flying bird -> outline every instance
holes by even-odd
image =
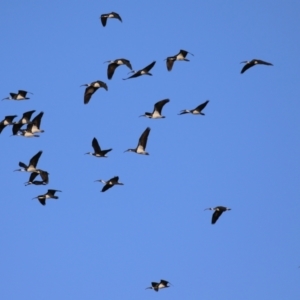
[[[87,86],[86,90],[85,88],[84,99],[84,104],[90,103],[89,102],[92,96],[99,88],[104,88],[107,92],[108,88],[106,83],[99,80],[94,82],[93,82],[89,84],[84,84],[80,86]]]
[[[43,133],[45,131],[40,129],[41,119],[43,116],[44,112],[41,112],[36,116],[35,117],[29,125],[28,123],[27,130],[31,129],[30,130],[32,134],[33,132],[33,134],[39,132]]]
[[[176,60],[179,61],[189,61],[186,57],[188,53],[192,55],[194,55],[193,54],[185,50],[179,50],[181,51],[177,54],[173,56],[167,57],[166,60],[166,64],[168,71],[171,71],[173,67],[173,65]]]
[[[115,12],[110,12],[112,13],[102,14],[100,17],[103,27],[105,27],[107,22],[108,17],[109,18],[113,18],[117,19],[122,22],[122,20],[119,14]]]
[[[107,75],[108,79],[111,79],[113,77],[115,70],[118,66],[125,65],[131,70],[132,70],[132,67],[130,61],[126,59],[124,59],[120,58],[122,59],[118,59],[111,61],[105,61],[109,63],[108,66],[107,71]]]
[[[23,113],[22,118],[17,122],[15,123],[18,124],[26,124],[30,123],[30,120],[32,115],[35,111],[36,110],[31,110],[33,111],[30,111]]]
[[[119,178],[120,177],[116,176],[107,181],[101,180],[103,179],[97,180],[94,181],[97,182],[101,182],[105,184],[103,188],[102,187],[102,192],[104,192],[115,185],[124,185],[123,183],[119,182]]]
[[[137,147],[134,149],[129,149],[123,152],[134,152],[138,154],[150,155],[149,154],[149,153],[145,151],[145,150],[147,143],[148,136],[150,132],[150,128],[148,126],[145,131],[142,134],[139,139]]]
[[[171,284],[169,282],[165,280],[161,280],[159,283],[155,282],[151,282],[151,286],[146,288],[147,289],[152,289],[156,291],[157,292],[160,290],[158,289],[167,288],[171,286],[167,284]]]
[[[165,116],[162,116],[161,113],[163,106],[170,101],[169,99],[165,99],[160,101],[156,103],[155,103],[153,113],[145,112],[145,114],[140,116],[141,117],[143,116],[149,118],[156,119],[161,118],[165,118]]]
[[[268,62],[266,62],[262,60],[256,59],[254,59],[250,61],[244,61],[240,63],[245,63],[244,67],[242,68],[241,73],[242,74],[247,70],[252,67],[258,64],[269,65],[269,66],[273,66],[273,64]]]
[[[84,154],[87,154],[92,155],[96,157],[108,157],[105,155],[113,149],[101,150],[101,149],[99,144],[96,138],[94,137],[92,141],[92,147],[94,148],[94,152],[88,152]]]
[[[218,206],[213,208],[208,208],[204,210],[214,210],[214,214],[213,212],[211,223],[214,224],[215,224],[218,219],[222,214],[223,212],[231,210],[231,208],[229,208],[222,206]]]
[[[153,61],[151,64],[140,70],[135,72],[136,71],[129,72],[132,73],[132,72],[135,73],[131,76],[127,78],[123,78],[123,80],[128,80],[126,79],[134,78],[144,75],[148,75],[152,76],[152,74],[148,72],[153,68],[154,64],[155,66],[156,61]]]
[[[29,172],[33,172],[40,173],[40,170],[36,169],[37,164],[40,157],[42,153],[42,151],[40,151],[32,157],[29,162],[28,166],[22,162],[19,162],[19,167],[20,165],[21,169],[14,170],[16,171]]]
[[[194,114],[199,114],[204,115],[206,114],[202,113],[202,111],[206,106],[208,104],[209,100],[206,101],[195,108],[196,109],[188,110],[186,109],[181,111],[179,114],[180,115],[189,113]]]
[[[8,125],[12,125],[14,124],[13,120],[16,116],[17,118],[17,115],[14,115],[10,116],[5,116],[4,121],[3,119],[0,123],[0,134],[4,128]]]
[[[25,183],[25,186],[33,184],[34,185],[47,185],[49,182],[49,176],[48,178],[49,173],[47,171],[39,170],[39,173],[37,172],[33,172],[30,174],[29,181]],[[41,178],[42,180],[43,181],[37,180],[35,180],[35,179],[39,174]]]
[[[33,198],[31,199],[38,199],[39,201],[42,205],[46,205],[46,200],[51,198],[54,199],[58,199],[59,197],[54,194],[57,192],[61,192],[60,190],[48,189],[47,193],[43,194]]]
[[[32,94],[32,93],[22,90],[19,90],[17,94],[15,93],[10,93],[10,96],[2,99],[3,100],[27,100],[31,98],[26,97],[27,93]]]

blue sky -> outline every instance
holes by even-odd
[[[38,138],[11,137],[11,127],[6,127],[0,135],[2,205],[0,220],[1,249],[0,299],[155,299],[296,299],[300,299],[299,186],[299,127],[300,7],[298,1],[233,1],[229,4],[222,1],[165,1],[64,1],[12,1],[1,3],[1,98],[22,89],[32,92],[28,101],[0,101],[1,120],[8,115],[20,115],[29,110],[43,111],[42,128],[46,131]],[[31,174],[14,172],[20,161],[27,163],[39,150],[44,150],[37,167],[50,172],[50,183],[46,186],[23,186]],[[107,79],[105,61],[119,58],[128,58],[136,71],[155,61],[152,75],[123,81],[129,70],[124,66],[118,67],[111,81]],[[83,105],[84,84],[100,79],[108,84],[108,91],[99,88],[87,105]],[[171,101],[162,109],[166,119],[153,120],[137,117],[147,111],[152,112],[154,103],[167,97]],[[147,146],[148,156],[122,152],[136,146],[139,137],[146,127],[151,127]],[[175,62],[172,72],[167,71],[164,58],[177,54],[181,48],[194,54],[189,56],[190,62]],[[83,154],[92,150],[91,142],[95,136],[104,149],[113,148],[106,158],[97,158]],[[48,188],[62,190],[58,200],[49,200],[45,207],[32,198],[45,193]],[[223,214],[215,225],[211,225],[211,212],[203,209],[218,205],[228,206],[233,210]],[[241,74],[242,60],[260,59],[273,63],[274,67],[256,66]],[[100,192],[104,185],[94,180],[108,179],[118,175],[125,186],[116,186],[104,193]],[[177,115],[182,109],[192,109],[206,100],[210,101],[204,110],[205,116]],[[157,292],[144,289],[160,279],[169,280],[174,286]],[[109,19],[104,29],[99,16],[112,11],[119,13],[124,22]]]

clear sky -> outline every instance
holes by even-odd
[[[46,131],[37,138],[11,137],[11,126],[6,127],[0,135],[1,193],[0,232],[1,241],[0,300],[107,299],[143,299],[278,300],[300,300],[300,201],[299,197],[300,95],[299,57],[300,1],[156,1],[28,1],[12,0],[1,2],[1,89],[0,98],[22,89],[32,92],[28,101],[0,101],[0,120],[9,115],[18,115],[17,120],[28,110],[44,111],[41,127]],[[49,172],[50,182],[45,186],[26,186],[30,173],[13,172],[21,161],[27,164],[30,158],[40,150],[44,151],[37,166]],[[130,69],[120,65],[111,80],[107,80],[107,59],[128,58],[136,71],[156,60],[150,75],[123,81]],[[106,82],[109,90],[99,89],[86,106],[83,102],[84,88],[79,86],[97,80]],[[147,127],[151,127],[146,150],[151,154],[147,156],[123,151],[136,147],[140,135]],[[155,120],[139,117],[146,112],[152,112],[154,103],[165,98],[171,99],[162,110],[166,118]],[[167,71],[165,59],[178,53],[180,49],[188,50],[190,62],[175,62],[172,72]],[[91,142],[95,136],[103,149],[113,148],[106,159],[83,154],[92,150]],[[210,223],[212,212],[203,209],[219,205],[230,207],[231,211],[224,213],[214,226]],[[50,199],[44,207],[34,197],[46,193],[48,188],[61,190],[58,201]],[[241,74],[242,61],[254,58],[271,62],[274,66],[256,66]],[[102,194],[103,183],[93,181],[100,179],[107,180],[117,175],[125,186],[115,186]],[[203,116],[177,114],[183,109],[192,109],[208,100]],[[160,279],[168,280],[174,285],[158,292],[144,289]],[[112,11],[119,13],[123,22],[111,18],[103,28],[99,16]]]

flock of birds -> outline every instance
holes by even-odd
[[[0,134],[6,126],[12,125],[12,135],[16,136],[31,137],[40,137],[35,133],[42,133],[45,131],[40,129],[41,121],[44,113],[41,112],[31,120],[30,120],[35,110],[24,112],[21,119],[15,123],[14,119],[18,116],[14,115],[6,116],[0,123]],[[38,162],[43,152],[39,150],[29,161],[28,165],[22,162],[19,162],[20,169],[14,170],[32,173],[25,185],[47,185],[49,182],[49,174],[47,171],[37,168]],[[150,72],[157,62],[154,61],[145,67],[137,71],[132,70],[132,66],[129,60],[121,58],[105,62],[108,62],[107,72],[107,78],[111,80],[116,70],[119,66],[124,65],[128,67],[133,75],[127,78],[122,78],[125,80],[136,78],[143,75],[153,76]],[[136,148],[129,148],[123,152],[133,152],[144,155],[150,155],[146,150],[147,142],[151,128],[147,127],[141,135],[138,141]],[[88,104],[92,96],[99,88],[103,88],[107,91],[108,87],[105,82],[98,80],[91,83],[82,85],[86,87],[84,94],[84,104]],[[153,119],[165,118],[162,114],[162,109],[170,100],[164,99],[154,104],[153,113],[147,112],[141,116]],[[168,71],[172,70],[175,61],[190,61],[186,58],[188,54],[194,55],[186,50],[180,50],[178,54],[166,58],[166,66]],[[107,157],[107,153],[113,149],[102,150],[96,138],[93,138],[92,145],[94,152],[85,153],[97,157]],[[49,189],[46,193],[33,198],[38,200],[42,205],[46,205],[46,200],[51,199],[58,199],[55,193],[61,190]],[[214,212],[210,223],[215,224],[223,212],[231,210],[232,209],[224,206],[219,206],[208,208],[204,210],[213,210]],[[106,181],[101,179],[96,181],[104,184],[101,192],[104,192],[116,185],[125,185],[119,181],[119,177],[116,176]],[[240,62],[245,64],[241,71],[241,75],[250,68],[258,64],[272,66],[272,63],[257,59]],[[185,109],[179,112],[179,115],[190,113],[196,115],[204,115],[203,111],[209,102],[208,100],[193,109]],[[26,94],[33,94],[24,90],[19,90],[18,93],[10,93],[10,96],[1,100],[16,100],[14,101],[29,100]],[[115,12],[100,15],[101,24],[106,27],[108,19],[116,19],[122,22],[120,15]],[[146,288],[156,291],[160,289],[170,287],[170,281],[162,280],[159,282],[152,282],[150,287]],[[37,176],[42,180],[35,180]],[[21,128],[26,125],[26,130]]]

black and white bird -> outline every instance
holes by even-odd
[[[186,109],[181,111],[179,114],[180,115],[190,113],[192,114],[205,115],[202,111],[206,106],[208,104],[209,100],[206,101],[195,108],[196,109],[188,110]]]
[[[171,283],[165,280],[161,280],[159,283],[155,282],[151,282],[151,286],[146,288],[147,289],[152,289],[156,291],[157,293],[159,290],[160,289],[166,288],[170,287],[170,285],[167,285]]]
[[[229,208],[222,206],[218,206],[213,208],[208,208],[204,210],[214,210],[214,214],[213,212],[211,223],[214,224],[215,224],[218,219],[222,214],[223,212],[231,210],[231,208]]]
[[[260,64],[264,65],[273,66],[273,64],[268,62],[266,62],[262,60],[256,59],[254,59],[250,61],[244,61],[240,63],[245,63],[245,64],[241,71],[241,75],[243,73],[250,68],[256,65]]]
[[[33,172],[40,173],[40,170],[38,169],[36,169],[37,164],[42,153],[42,151],[40,151],[32,157],[29,162],[28,166],[24,163],[23,162],[19,162],[19,167],[20,165],[21,169],[14,170],[16,171],[29,172]]]
[[[126,65],[131,71],[132,69],[132,67],[130,61],[126,59],[120,58],[122,59],[118,59],[111,61],[106,61],[106,63],[110,63],[108,65],[107,71],[107,75],[108,79],[111,79],[113,76],[116,68],[122,65]]]
[[[39,170],[39,173],[35,172],[33,172],[30,174],[29,181],[25,183],[25,186],[33,184],[34,185],[47,185],[49,182],[49,173],[47,171]],[[35,180],[35,179],[39,174],[42,180]]]
[[[0,133],[2,132],[4,128],[8,125],[12,125],[14,124],[13,120],[16,116],[17,118],[17,115],[14,115],[10,116],[5,116],[5,117],[0,123]]]
[[[101,150],[101,149],[99,144],[96,138],[94,137],[92,141],[92,146],[94,150],[94,152],[88,152],[84,154],[87,154],[92,155],[96,157],[107,157],[107,155],[105,155],[113,149]]]
[[[48,189],[47,193],[38,196],[31,199],[38,199],[39,201],[42,205],[46,205],[46,200],[51,198],[54,199],[58,199],[59,197],[54,194],[57,192],[62,192],[61,190],[49,189]]]
[[[150,128],[148,126],[145,131],[142,134],[139,139],[137,147],[134,149],[129,149],[123,152],[134,152],[138,154],[150,155],[149,154],[149,153],[145,151],[147,143],[148,136],[150,132]]]
[[[97,182],[101,182],[105,184],[103,188],[102,187],[102,192],[104,192],[115,185],[124,185],[123,183],[119,182],[119,178],[120,177],[116,176],[107,181],[101,180],[103,179],[97,180],[94,181]]]
[[[32,119],[31,124],[28,124],[27,129],[28,131],[30,128],[30,132],[33,133],[33,134],[38,132],[42,133],[45,131],[41,129],[40,130],[41,119],[43,116],[44,112],[40,112],[37,116],[35,116],[33,120]]]
[[[107,22],[108,17],[109,18],[113,18],[117,19],[122,22],[122,20],[119,14],[115,12],[110,12],[112,13],[102,14],[100,17],[103,27],[105,27]]]
[[[10,96],[2,99],[3,100],[18,100],[16,101],[23,100],[27,100],[31,98],[26,97],[27,93],[32,94],[32,93],[22,90],[19,90],[17,94],[15,93],[10,93]]]
[[[29,123],[26,129],[22,129],[20,128],[24,125],[22,124],[14,124],[13,127],[13,135],[17,136],[21,136],[29,138],[34,137],[39,137],[39,135],[34,134],[32,131],[34,125],[33,123]]]
[[[179,50],[181,51],[177,54],[173,56],[171,56],[166,58],[166,62],[167,70],[170,71],[172,70],[174,62],[177,61],[188,61],[190,60],[186,59],[187,54],[189,54],[193,55],[193,54],[185,50]]]
[[[80,86],[87,86],[86,90],[85,88],[84,99],[84,104],[90,103],[89,102],[92,96],[99,88],[103,88],[107,91],[108,89],[107,84],[105,82],[98,80],[99,81],[95,81],[89,84],[84,84]]]
[[[165,116],[162,116],[161,113],[163,106],[170,101],[169,99],[165,99],[160,101],[156,103],[155,103],[153,113],[145,112],[145,114],[140,116],[141,117],[143,116],[149,118],[156,119],[161,118],[165,118]]]
[[[30,122],[31,117],[32,115],[35,111],[36,110],[31,110],[33,111],[30,111],[23,113],[22,118],[17,122],[15,123],[18,124],[29,124]]]
[[[131,72],[135,73],[131,76],[127,78],[123,78],[123,80],[128,80],[126,79],[134,78],[144,75],[148,75],[152,76],[152,74],[148,72],[153,68],[154,64],[155,66],[156,61],[153,61],[151,64],[140,70],[135,72],[135,71],[130,72],[133,73]]]

